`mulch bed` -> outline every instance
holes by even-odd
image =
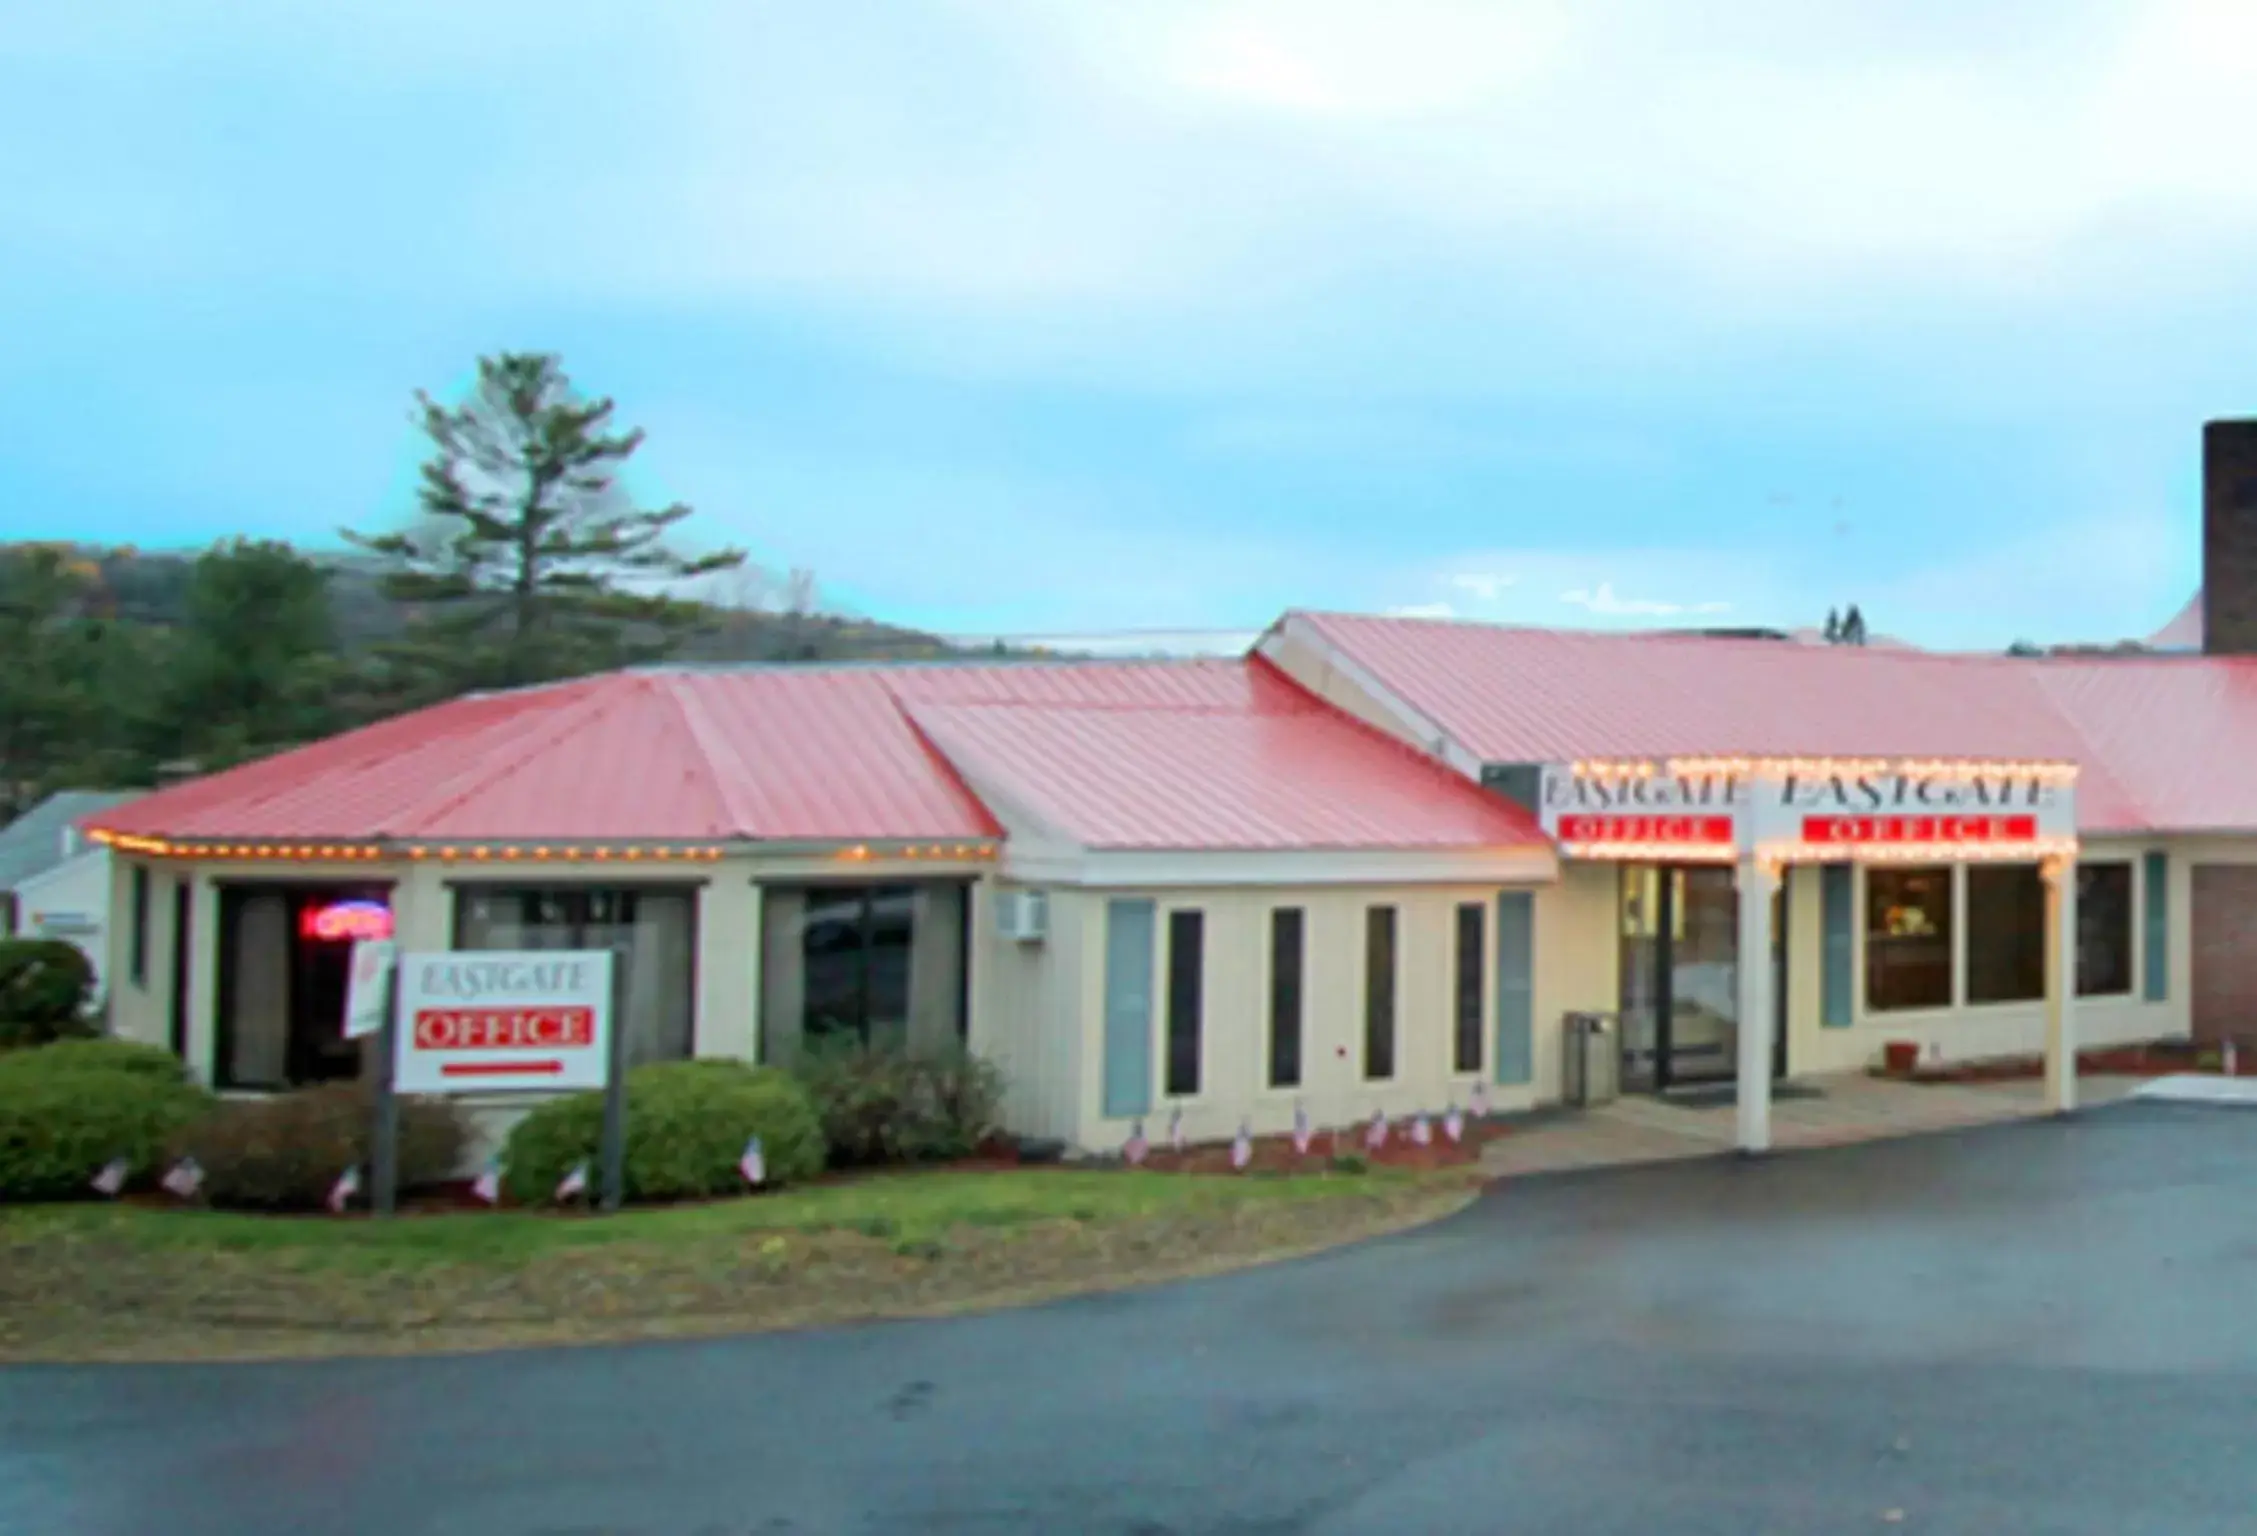
[[[1421,1171],[1472,1166],[1478,1162],[1482,1147],[1510,1133],[1507,1126],[1494,1121],[1467,1120],[1462,1140],[1453,1143],[1444,1135],[1438,1116],[1429,1123],[1430,1141],[1422,1147],[1413,1140],[1407,1122],[1390,1122],[1385,1142],[1376,1151],[1368,1146],[1365,1126],[1316,1132],[1306,1153],[1296,1152],[1289,1134],[1253,1138],[1247,1173],[1262,1174],[1308,1173],[1322,1170],[1336,1157],[1355,1157],[1368,1166]],[[1210,1175],[1233,1173],[1231,1142],[1192,1144],[1179,1153],[1163,1144],[1155,1144],[1141,1165],[1146,1169]]]

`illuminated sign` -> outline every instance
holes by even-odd
[[[1556,835],[1562,842],[1574,844],[1657,844],[1732,845],[1735,834],[1734,820],[1728,815],[1598,815],[1580,814],[1559,817]]]
[[[1855,816],[1805,817],[1801,825],[1805,843],[1829,845],[2031,843],[2040,836],[2037,817],[2029,815],[1992,816]]]
[[[394,934],[394,915],[384,903],[368,900],[344,900],[306,908],[301,915],[299,927],[301,938],[320,941],[389,940]]]

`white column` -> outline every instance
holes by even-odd
[[[1774,1021],[1772,1003],[1771,898],[1778,872],[1757,859],[1747,856],[1737,866],[1738,918],[1737,931],[1737,1146],[1742,1153],[1754,1154],[1769,1151]]]
[[[2047,886],[2048,980],[2046,998],[2045,1086],[2048,1111],[2063,1115],[2075,1110],[2077,1040],[2074,1015],[2076,990],[2077,942],[2076,860],[2071,856],[2048,860],[2044,868]]]

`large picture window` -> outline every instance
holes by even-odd
[[[1271,912],[1268,1085],[1273,1088],[1297,1088],[1301,1082],[1301,1065],[1305,916],[1302,908],[1277,908]]]
[[[878,1047],[928,1046],[961,1041],[964,1032],[966,976],[966,886],[961,882],[763,886],[761,1060],[789,1067],[807,1047],[851,1042]]]
[[[2077,866],[2077,991],[2080,996],[2129,995],[2132,982],[2133,882],[2130,862],[2083,864]]]
[[[1367,1080],[1387,1080],[1395,1076],[1397,993],[1397,909],[1392,906],[1372,906],[1366,912],[1364,1075]]]
[[[2039,1001],[2045,996],[2046,886],[2037,865],[1974,865],[1967,870],[1968,1001],[1973,1004]]]
[[[466,885],[456,891],[455,947],[464,950],[559,950],[614,949],[624,954],[625,1052],[629,1064],[682,1058],[691,1055],[694,1011],[696,894],[690,889],[580,886],[518,887]]]
[[[1477,1073],[1482,1069],[1483,1003],[1485,992],[1485,903],[1461,903],[1456,910],[1456,945],[1453,1071],[1459,1073]]]
[[[1952,879],[1949,867],[1868,870],[1866,889],[1866,995],[1868,1008],[1874,1012],[1949,1007],[1952,1001]]]
[[[1196,910],[1179,910],[1169,913],[1168,933],[1165,1091],[1172,1097],[1196,1096],[1200,1087],[1204,964],[1203,945],[1204,929],[1203,914]]]

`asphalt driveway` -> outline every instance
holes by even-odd
[[[1452,1221],[1396,1239],[1239,1276],[995,1315],[738,1340],[439,1359],[244,1366],[26,1368],[0,1373],[0,1531],[36,1533],[510,1533],[1053,1532],[1579,1532],[2245,1532],[2257,1526],[2257,1112],[2131,1103],[2065,1123],[2030,1123],[1746,1163],[1722,1160],[1514,1182]]]

